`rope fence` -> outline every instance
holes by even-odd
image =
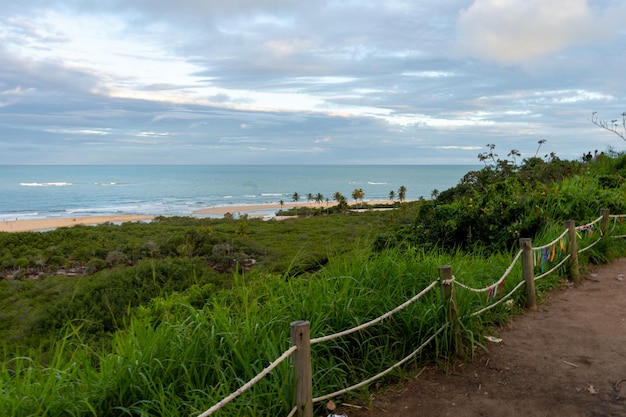
[[[382,315],[377,318],[347,330],[337,333],[313,339],[310,340],[311,345],[315,344],[325,342],[362,330],[380,322],[390,317],[394,314],[407,307],[422,297],[437,285],[437,281],[434,281],[418,294],[394,309]]]
[[[620,224],[622,224],[624,219],[626,216],[626,214],[623,214],[619,215],[610,215],[609,217],[613,220],[613,224],[610,232],[614,231],[617,226],[617,224],[618,220]],[[612,236],[615,238],[626,238],[626,235],[619,235],[617,236]]]
[[[581,278],[578,269],[578,254],[590,249],[617,227],[617,222],[622,223],[626,215],[610,215],[608,209],[601,209],[601,216],[589,223],[577,227],[572,220],[565,222],[565,231],[551,242],[542,246],[533,247],[530,239],[524,238],[520,239],[520,248],[503,274],[497,281],[482,288],[474,288],[458,281],[454,276],[450,266],[440,267],[440,277],[410,299],[384,314],[360,325],[340,332],[315,338],[310,338],[310,323],[306,321],[291,322],[292,346],[261,372],[234,392],[197,417],[208,417],[246,391],[267,375],[287,358],[292,357],[295,376],[295,392],[294,405],[287,417],[313,417],[313,403],[327,400],[368,385],[409,361],[417,355],[446,329],[451,327],[455,342],[452,346],[457,350],[461,349],[460,319],[457,309],[455,287],[474,293],[488,293],[487,302],[497,297],[500,299],[470,314],[469,317],[475,317],[495,307],[511,297],[522,287],[526,286],[526,308],[536,309],[534,282],[555,272],[569,261],[568,265],[570,278],[576,282]],[[394,314],[414,303],[433,290],[436,286],[440,285],[446,306],[447,322],[432,334],[415,350],[388,368],[365,380],[346,388],[313,398],[312,380],[311,345],[327,342],[363,330],[390,318]],[[505,281],[521,259],[522,280],[503,296],[502,293]],[[578,240],[583,240],[582,233],[591,236],[597,232],[598,239],[579,250],[577,246]],[[612,218],[613,226],[609,232],[609,223]],[[540,275],[534,275],[536,269],[541,271]],[[546,272],[546,267],[556,261]]]

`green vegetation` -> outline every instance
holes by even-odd
[[[0,371],[0,415],[91,416],[174,416],[199,414],[252,378],[289,347],[289,322],[310,320],[312,337],[334,333],[373,319],[411,298],[438,277],[438,266],[452,264],[456,278],[477,288],[498,280],[518,249],[518,237],[531,237],[537,245],[553,240],[563,229],[563,220],[574,219],[580,224],[597,218],[602,207],[616,214],[626,213],[626,155],[611,153],[588,163],[531,157],[519,165],[498,159],[493,146],[485,157],[485,169],[468,173],[455,188],[434,193],[432,200],[404,202],[406,188],[389,195],[394,210],[349,212],[345,196],[334,195],[337,210],[297,208],[300,218],[265,222],[250,218],[230,219],[159,218],[149,224],[133,223],[92,227],[79,226],[41,233],[0,233],[0,299],[4,308],[0,313],[0,338],[3,342],[3,361]],[[314,395],[322,395],[366,379],[407,355],[446,321],[439,290],[431,293],[377,326],[329,342],[313,345]],[[219,415],[286,415],[292,406],[293,375],[287,360],[257,385],[220,411]],[[481,294],[458,291],[457,301],[463,321],[463,342],[480,347],[480,337],[487,327],[505,323],[524,304],[523,291],[514,295],[512,304],[502,304],[479,316],[469,318],[470,313],[490,302]],[[581,265],[604,262],[626,253],[624,239],[605,239],[580,256]],[[407,369],[425,363],[447,363],[450,339],[447,334],[414,359],[409,367],[391,374],[388,379],[402,378]],[[558,273],[537,282],[541,292],[558,285],[567,273],[565,266]],[[509,291],[520,281],[520,268],[516,265],[501,291]],[[353,197],[360,208],[369,208],[358,191]],[[625,225],[617,223],[613,234],[624,234]],[[323,196],[307,195],[307,199],[323,201]]]

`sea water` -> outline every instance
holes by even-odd
[[[397,197],[400,186],[406,187],[406,199],[430,198],[433,190],[442,191],[456,185],[467,172],[481,167],[470,165],[284,165],[279,166],[257,165],[223,166],[188,165],[123,165],[99,166],[0,166],[0,220],[131,214],[175,216],[188,216],[200,209],[219,206],[234,206],[292,202],[294,193],[298,193],[301,201],[307,201],[307,195],[320,193],[332,202],[335,193],[340,192],[350,201],[354,189],[364,190],[364,200],[388,200],[391,190]]]

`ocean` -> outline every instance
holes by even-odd
[[[297,191],[301,201],[307,201],[306,195],[319,193],[333,201],[333,196],[338,190],[350,201],[353,189],[364,189],[364,200],[387,200],[392,189],[397,194],[401,185],[406,187],[406,199],[430,198],[434,189],[442,191],[456,185],[467,172],[482,168],[475,165],[283,165],[279,166],[257,165],[223,166],[183,165],[31,166],[0,166],[0,220],[55,218],[61,217],[132,214],[174,216],[207,216],[193,214],[197,210],[218,206],[252,205],[293,201],[292,197]]]

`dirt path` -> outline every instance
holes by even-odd
[[[488,343],[489,353],[481,353],[470,363],[459,366],[446,375],[434,368],[426,368],[416,379],[374,397],[370,410],[345,408],[340,411],[350,417],[403,416],[435,417],[442,416],[468,417],[481,416],[513,417],[582,416],[591,417],[626,416],[626,257],[591,272],[579,286],[553,292],[536,310],[514,318],[510,325],[493,335],[502,339],[501,343]]]

